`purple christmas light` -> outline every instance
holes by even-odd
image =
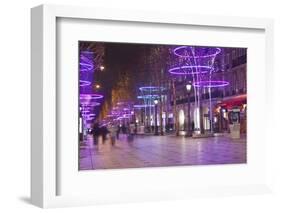
[[[85,114],[92,112],[89,110],[81,110],[82,114],[85,115],[87,115]]]
[[[121,115],[125,118],[127,117],[128,118],[132,116],[132,114],[125,114]]]
[[[164,87],[152,86],[142,86],[144,87],[140,87],[139,90],[143,92],[154,92],[163,91],[166,89]]]
[[[90,102],[83,103],[82,101],[81,106],[86,107],[93,107],[101,105],[100,104],[99,102],[92,102],[88,103]]]
[[[93,52],[85,51],[81,51],[80,56],[80,72],[89,72],[94,70],[93,59]]]
[[[93,108],[90,106],[83,106],[82,110],[91,110]]]
[[[206,47],[195,47],[185,46],[182,46],[175,48],[173,51],[176,56],[186,58],[196,58],[194,59],[201,58],[205,58],[214,57],[221,52],[221,50],[220,48]]]
[[[116,109],[111,112],[112,115],[116,115],[120,114],[120,111],[119,113]]]
[[[93,65],[86,63],[80,62],[80,71],[83,72],[88,71],[92,71],[94,67],[93,66]]]
[[[86,117],[87,118],[93,118],[97,115],[93,113],[89,113],[91,114],[87,114]]]
[[[183,65],[185,66],[180,66],[169,69],[168,72],[172,74],[179,75],[186,75],[201,74],[208,73],[212,71],[213,69],[214,68],[210,66],[206,66],[196,65],[198,66],[192,65]]]
[[[193,83],[193,86],[196,87],[214,88],[217,87],[224,87],[230,84],[229,83],[228,81],[215,80],[211,80],[209,81],[198,81]]]
[[[113,114],[109,114],[105,117],[109,117],[110,118],[118,116],[119,115]]]
[[[83,87],[88,86],[92,83],[90,81],[82,80],[80,80],[80,87]]]
[[[119,101],[118,103],[117,101],[117,106],[129,106],[134,102],[128,101]]]
[[[136,97],[139,99],[152,99],[159,98],[159,95],[140,95]]]
[[[150,107],[154,107],[154,105],[142,104],[137,104],[132,107],[137,108],[143,108]]]
[[[129,114],[124,114],[119,117],[125,118],[129,118],[133,115]]]
[[[103,98],[104,96],[100,94],[94,93],[92,94],[80,94],[80,100],[82,100],[89,101]]]

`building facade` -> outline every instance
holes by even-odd
[[[195,106],[195,99],[194,92],[192,90],[189,98],[190,104],[190,121],[192,130],[194,131],[198,130],[201,122],[205,132],[211,132],[218,133],[229,132],[229,126],[233,121],[234,117],[230,115],[235,111],[238,116],[234,122],[238,122],[240,125],[240,133],[246,133],[247,119],[247,48],[222,48],[221,52],[215,59],[214,64],[215,70],[212,75],[212,79],[220,81],[222,80],[230,83],[226,86],[222,87],[202,88],[200,96],[201,102],[201,107],[200,112]],[[175,83],[176,87],[176,115],[175,115],[173,94],[169,96],[170,104],[168,115],[169,120],[166,122],[171,126],[176,126],[174,122],[178,122],[178,129],[182,131],[186,130],[188,121],[187,122],[188,106],[188,94],[185,87],[188,81],[191,81],[185,75],[177,78]],[[171,82],[168,86],[172,91]]]

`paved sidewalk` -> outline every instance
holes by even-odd
[[[127,139],[126,135],[121,135],[114,146],[111,145],[111,141],[109,139],[103,144],[100,138],[98,145],[93,145],[92,137],[88,137],[87,141],[80,146],[80,170],[104,169],[127,168],[151,167],[170,166],[195,165],[222,164],[231,164],[246,163],[246,138],[238,139],[233,140],[225,136],[220,136],[208,138],[200,138],[196,139],[170,136],[134,136],[134,140],[130,142]]]

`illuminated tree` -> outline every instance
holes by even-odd
[[[80,51],[90,51],[94,53],[94,68],[95,70],[100,68],[103,64],[104,54],[105,52],[104,43],[98,42],[80,42],[79,47],[80,47]]]
[[[157,93],[159,97],[159,106],[160,126],[160,132],[162,136],[163,134],[163,111],[167,112],[167,101],[164,97],[167,92],[168,80],[167,82],[168,77],[166,72],[167,66],[169,59],[169,50],[168,46],[162,45],[152,46],[150,53],[150,60],[151,64],[150,65],[151,79],[154,85],[154,86],[158,87]]]

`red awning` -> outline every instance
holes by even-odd
[[[247,96],[246,94],[242,94],[242,95],[233,96],[225,98],[219,103],[217,103],[217,107],[220,106],[226,108],[231,108],[235,106],[240,106],[244,104],[246,104],[247,100]]]

